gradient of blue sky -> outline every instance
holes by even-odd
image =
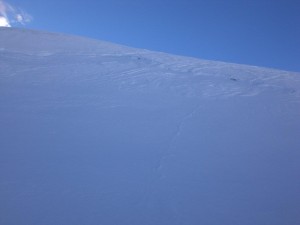
[[[33,16],[34,20],[25,27],[36,29],[76,34],[123,44],[130,46],[201,58],[276,68],[300,72],[300,0],[294,0],[156,0],[86,0],[82,1],[60,0],[43,1],[39,0],[12,0],[8,3],[21,7]]]

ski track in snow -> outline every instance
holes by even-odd
[[[197,112],[201,106],[199,105],[198,105],[190,112],[185,115],[179,122],[174,133],[171,137],[167,148],[165,152],[161,155],[157,166],[156,165],[156,169],[159,174],[159,179],[163,179],[164,178],[163,169],[164,165],[168,159],[169,158],[176,154],[173,150],[177,140],[180,136],[183,131],[185,123],[192,118],[193,115],[197,113]]]

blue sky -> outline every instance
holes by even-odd
[[[294,0],[188,0],[104,0],[92,0],[76,1],[66,0],[62,1],[56,0],[47,1],[35,0],[12,0],[7,2],[13,6],[21,8],[32,16],[33,20],[25,26],[29,28],[74,34],[100,39],[135,47],[206,59],[216,60],[276,68],[293,71],[300,71],[300,0]]]

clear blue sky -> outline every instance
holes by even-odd
[[[151,0],[84,0],[80,1],[60,0],[43,1],[39,0],[7,0],[10,4],[23,8],[34,18],[26,27],[30,28],[81,35],[135,47],[206,59],[216,60],[261,66],[276,68],[293,71],[300,71],[300,0]]]

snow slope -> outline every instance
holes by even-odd
[[[0,225],[13,225],[161,225],[300,225],[300,74],[257,67],[201,60],[136,49],[84,38],[43,32],[0,27]]]

